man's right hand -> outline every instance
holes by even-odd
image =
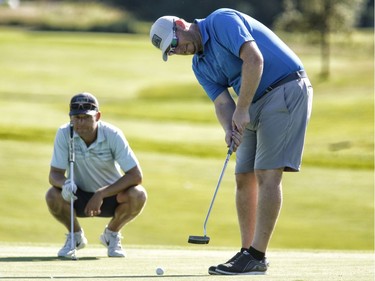
[[[64,200],[69,202],[72,200],[70,199],[76,200],[77,198],[74,194],[76,193],[77,189],[77,187],[75,183],[73,181],[73,185],[70,179],[67,179],[62,187],[62,191],[61,193]]]

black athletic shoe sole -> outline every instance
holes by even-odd
[[[258,271],[242,272],[230,272],[217,269],[215,272],[216,272],[216,275],[265,275],[267,274],[266,271]]]
[[[222,275],[220,273],[216,272],[216,268],[218,267],[215,266],[211,266],[210,268],[209,266],[208,273],[211,275]]]

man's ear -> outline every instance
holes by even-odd
[[[100,120],[101,116],[101,112],[100,111],[98,112],[97,113],[95,117],[95,120],[98,121]]]
[[[175,21],[177,26],[182,27],[180,28],[185,29],[186,25],[186,23],[183,19],[179,19]]]

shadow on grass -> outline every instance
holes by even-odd
[[[29,280],[38,279],[65,279],[69,280],[76,279],[86,279],[90,280],[97,279],[106,279],[104,280],[113,279],[126,279],[124,278],[133,279],[138,279],[142,280],[146,278],[161,278],[159,277],[166,278],[201,278],[206,277],[207,279],[207,275],[165,275],[161,276],[155,275],[120,275],[118,276],[55,276],[51,277],[47,276],[37,276],[31,277],[27,276],[11,277],[1,277],[1,281],[2,280],[10,279],[8,280],[25,279]]]
[[[22,257],[2,257],[0,258],[0,262],[36,262],[55,261],[69,261],[72,259],[68,258],[62,258],[54,256],[53,257],[51,256],[42,257],[38,256],[24,256]],[[99,258],[95,257],[81,257],[83,258],[79,258],[79,260],[99,260]]]

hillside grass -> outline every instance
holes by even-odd
[[[121,128],[138,156],[144,172],[144,182],[149,194],[149,200],[143,213],[123,231],[127,244],[185,245],[189,235],[201,234],[203,221],[225,157],[226,150],[223,132],[216,119],[212,105],[195,80],[188,57],[174,57],[167,63],[162,62],[160,53],[149,42],[148,36],[115,34],[36,32],[2,28],[0,32],[0,106],[3,112],[0,127],[0,167],[1,205],[0,242],[40,242],[63,243],[65,229],[56,222],[48,212],[44,202],[44,195],[48,185],[48,174],[55,132],[60,125],[68,121],[68,103],[71,96],[77,92],[90,91],[99,98],[103,119]],[[285,39],[302,58],[314,86],[314,107],[306,141],[302,173],[286,174],[284,178],[284,207],[271,244],[271,248],[358,249],[372,250],[374,246],[374,192],[373,161],[374,157],[373,74],[373,33],[364,31],[353,34],[348,42],[337,36],[332,47],[332,72],[330,80],[321,80],[319,73],[319,50],[299,38],[283,35]],[[234,202],[234,157],[232,157],[210,219],[208,229],[212,246],[238,246],[239,241]],[[98,236],[107,222],[103,219],[80,220],[91,243],[97,243]]]
[[[137,21],[130,13],[110,5],[111,4],[91,1],[70,2],[68,1],[18,1],[19,5],[5,5],[9,3],[17,4],[17,1],[2,1],[0,4],[0,25],[7,26],[13,26],[26,28],[32,30],[42,30],[46,31],[51,30],[55,31],[106,32],[137,33],[144,30],[142,27],[143,24]]]

